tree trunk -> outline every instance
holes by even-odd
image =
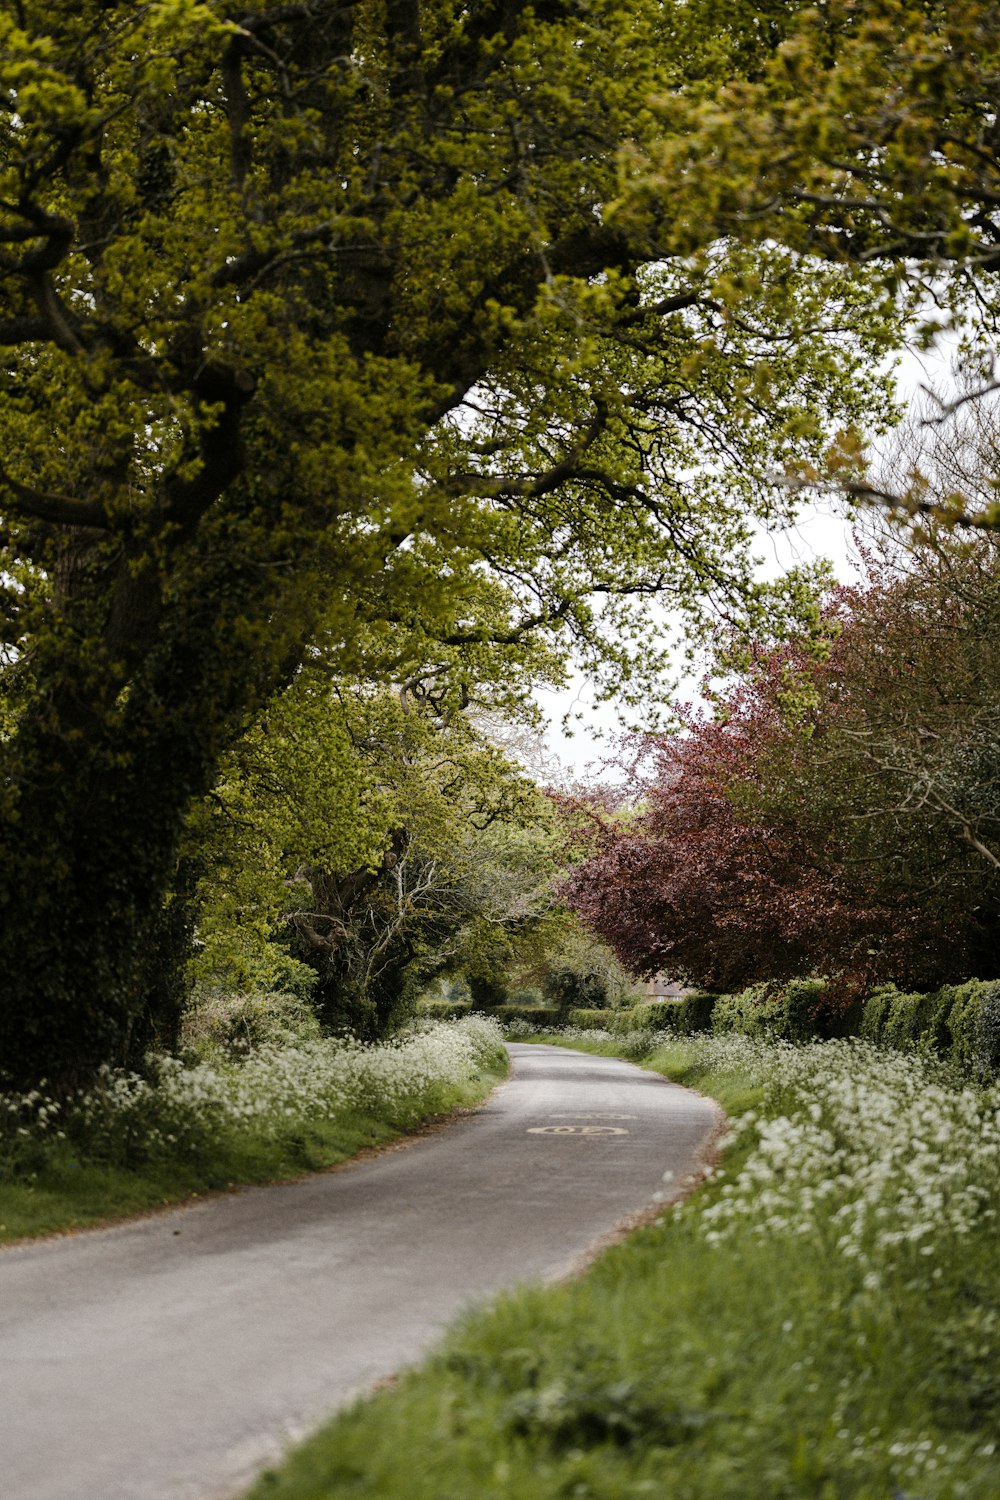
[[[89,1083],[102,1065],[139,1067],[150,1044],[170,1047],[176,1042],[182,999],[180,976],[191,934],[190,873],[179,868],[185,819],[193,802],[212,786],[222,753],[266,695],[278,687],[294,665],[291,651],[279,660],[277,630],[257,653],[230,651],[223,601],[237,595],[237,584],[214,589],[210,580],[200,605],[188,600],[160,625],[161,638],[123,692],[97,673],[72,691],[72,655],[58,691],[35,705],[0,752],[4,800],[0,805],[0,1087],[31,1088],[42,1078],[60,1093]]]
[[[177,978],[189,928],[184,897],[175,895],[167,907],[183,819],[192,796],[205,789],[208,767],[197,748],[173,734],[128,754],[99,745],[58,742],[37,734],[30,765],[45,769],[19,799],[0,875],[0,1076],[7,1087],[27,1088],[43,1077],[59,1092],[88,1083],[102,1063],[136,1067],[152,1040],[170,1045],[176,1038],[180,999]]]

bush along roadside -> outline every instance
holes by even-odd
[[[49,1100],[41,1089],[25,1095],[0,1095],[0,1241],[102,1221],[213,1189],[292,1176],[331,1165],[457,1107],[477,1103],[508,1069],[499,1025],[480,1016],[449,1022],[421,1022],[388,1043],[372,1045],[321,1036],[308,1010],[301,1016],[294,1002],[270,1006],[256,998],[212,1005],[190,1019],[187,1058],[151,1057],[147,1077],[106,1070],[93,1087],[64,1101]]]
[[[1000,1491],[1000,1288],[994,1267],[1000,1188],[1000,1092],[952,1086],[936,1062],[851,1040],[795,1043],[705,1034],[658,1044],[645,1063],[724,1099],[736,1110],[720,1168],[688,1201],[604,1255],[581,1280],[554,1288],[522,1290],[466,1320],[429,1364],[340,1417],[254,1488],[252,1500],[335,1500],[376,1495],[382,1500],[440,1500],[441,1496],[551,1500],[555,1495],[606,1500],[668,1495],[703,1500],[993,1500]],[[576,1044],[610,1051],[615,1039],[592,1035]]]
[[[640,1005],[630,1010],[579,1010],[570,1012],[566,1020],[579,1033],[601,1030],[613,1036],[664,1029],[682,1035],[735,1033],[765,1040],[807,1040],[855,1035],[881,1045],[937,1057],[954,1065],[961,1077],[984,1083],[1000,1074],[1000,981],[971,980],[929,993],[902,992],[895,985],[885,985],[845,1008],[830,981],[813,977],[776,984],[759,984],[733,995],[692,991],[679,1002]],[[538,1024],[518,1034],[527,1035],[539,1029]]]

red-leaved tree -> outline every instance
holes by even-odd
[[[840,588],[826,605],[831,647],[823,661],[787,643],[753,651],[741,677],[719,702],[714,717],[688,715],[684,733],[649,743],[633,777],[630,811],[591,812],[591,853],[564,881],[564,898],[635,973],[658,972],[721,991],[811,972],[841,975],[843,995],[880,979],[921,986],[974,974],[1000,974],[1000,662],[995,646],[1000,628],[1000,548],[988,539],[971,548],[944,543],[902,563],[891,551],[869,556],[867,580],[855,589]]]

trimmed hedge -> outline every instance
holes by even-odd
[[[836,1003],[836,988],[822,978],[810,977],[781,984],[758,984],[734,995],[692,991],[681,999],[646,1002],[629,1007],[560,1009],[535,1005],[506,1004],[488,1008],[499,1021],[522,1020],[539,1032],[565,1023],[584,1030],[606,1030],[615,1034],[668,1029],[680,1034],[736,1032],[757,1037],[795,1041],[857,1034],[877,1044],[935,1054],[954,1063],[970,1079],[981,1083],[1000,1075],[1000,980],[971,980],[930,993],[903,992],[892,985],[882,986],[844,1012]],[[468,1013],[468,1005],[448,1002],[423,1002],[421,1012],[443,1019]]]
[[[470,1013],[471,1001],[422,1000],[417,1002],[417,1015],[436,1020],[451,1020],[463,1018]]]
[[[683,997],[676,1009],[674,1025],[681,1034],[690,1035],[706,1032],[712,1029],[715,1006],[719,997],[706,991],[692,991]]]
[[[654,1000],[619,1009],[614,1012],[613,1030],[623,1033],[636,1030],[654,1031],[667,1028],[676,1029],[679,1002],[671,1000]]]
[[[594,1030],[611,1029],[615,1020],[616,1013],[613,1009],[581,1008],[569,1009],[566,1015],[566,1023],[571,1026],[586,1030]]]
[[[556,1020],[583,1030],[606,1030],[619,1034],[640,1030],[653,1031],[666,1028],[677,1029],[680,1004],[674,1001],[640,1003],[630,1007],[604,1008],[577,1008],[564,1012],[545,1012],[549,1026]]]
[[[522,1020],[541,1032],[561,1023],[560,1014],[553,1008],[541,1006],[527,1006],[511,1004],[505,1004],[500,1006],[490,1008],[486,1013],[495,1018],[502,1023],[514,1020]]]
[[[748,1035],[773,1039],[801,1040],[830,1034],[830,1017],[825,1001],[827,982],[822,978],[796,979],[780,986],[758,984],[734,995],[718,996],[711,1014],[711,1028],[716,1032],[736,1031]]]
[[[864,1001],[860,1034],[873,1042],[938,1054],[952,1061],[974,1081],[985,1081],[1000,1072],[1000,981],[969,980],[959,985],[947,985],[930,994],[905,993],[890,985],[881,987]]]
[[[1000,1075],[1000,980],[971,980],[929,993],[903,992],[893,985],[882,986],[844,1012],[832,1006],[827,981],[820,978],[797,979],[782,985],[759,984],[734,995],[693,994],[683,1001],[674,1027],[678,1031],[710,1028],[717,1033],[734,1032],[770,1039],[802,1040],[854,1034],[881,1045],[935,1055],[952,1062],[973,1081],[983,1082]]]

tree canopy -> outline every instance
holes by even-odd
[[[1000,260],[1000,144],[996,115],[996,83],[1000,46],[1000,18],[991,0],[837,0],[825,5],[772,6],[715,17],[706,51],[705,19],[716,10],[711,4],[691,7],[688,33],[703,56],[698,87],[664,91],[657,100],[661,139],[649,150],[638,149],[616,223],[658,216],[665,200],[676,207],[675,234],[692,249],[728,236],[750,243],[773,240],[836,263],[881,270],[886,290],[907,302],[915,341],[926,348],[947,330],[960,369],[961,386],[938,399],[938,419],[997,389],[996,330]],[[927,513],[961,527],[996,529],[1000,524],[996,495],[928,492],[920,474],[904,475],[890,492],[871,482],[861,444],[832,449],[832,462],[809,477],[827,476],[849,494],[911,516]],[[754,34],[771,45],[747,50],[745,38]]]
[[[707,78],[763,63],[776,40],[741,10],[716,29],[707,10],[692,48],[688,7],[612,0],[520,3],[168,0],[153,4],[21,0],[0,17],[0,349],[0,584],[4,597],[0,1066],[10,1080],[74,1081],[102,1062],[140,1058],[160,1011],[170,1012],[190,920],[177,866],[186,814],[216,779],[221,756],[313,652],[337,674],[398,682],[438,668],[443,649],[458,690],[472,693],[486,650],[529,652],[533,634],[563,652],[569,637],[627,693],[661,663],[639,602],[663,595],[696,617],[707,595],[729,610],[754,598],[748,555],[755,525],[788,509],[773,473],[820,459],[836,431],[882,419],[887,404],[872,363],[892,335],[891,314],[856,270],[811,265],[774,243],[689,250],[684,206],[667,202],[633,220],[605,211],[622,186],[623,148],[648,154],[660,128],[650,98],[704,94]]]
[[[441,705],[364,683],[347,683],[304,671],[226,758],[216,790],[192,817],[187,850],[200,879],[195,893],[199,951],[192,967],[201,984],[244,989],[268,986],[268,974],[309,966],[313,1003],[326,1025],[377,1038],[412,1012],[415,997],[438,975],[463,969],[502,969],[537,928],[557,929],[552,888],[561,841],[549,799],[462,712],[441,712]]]

